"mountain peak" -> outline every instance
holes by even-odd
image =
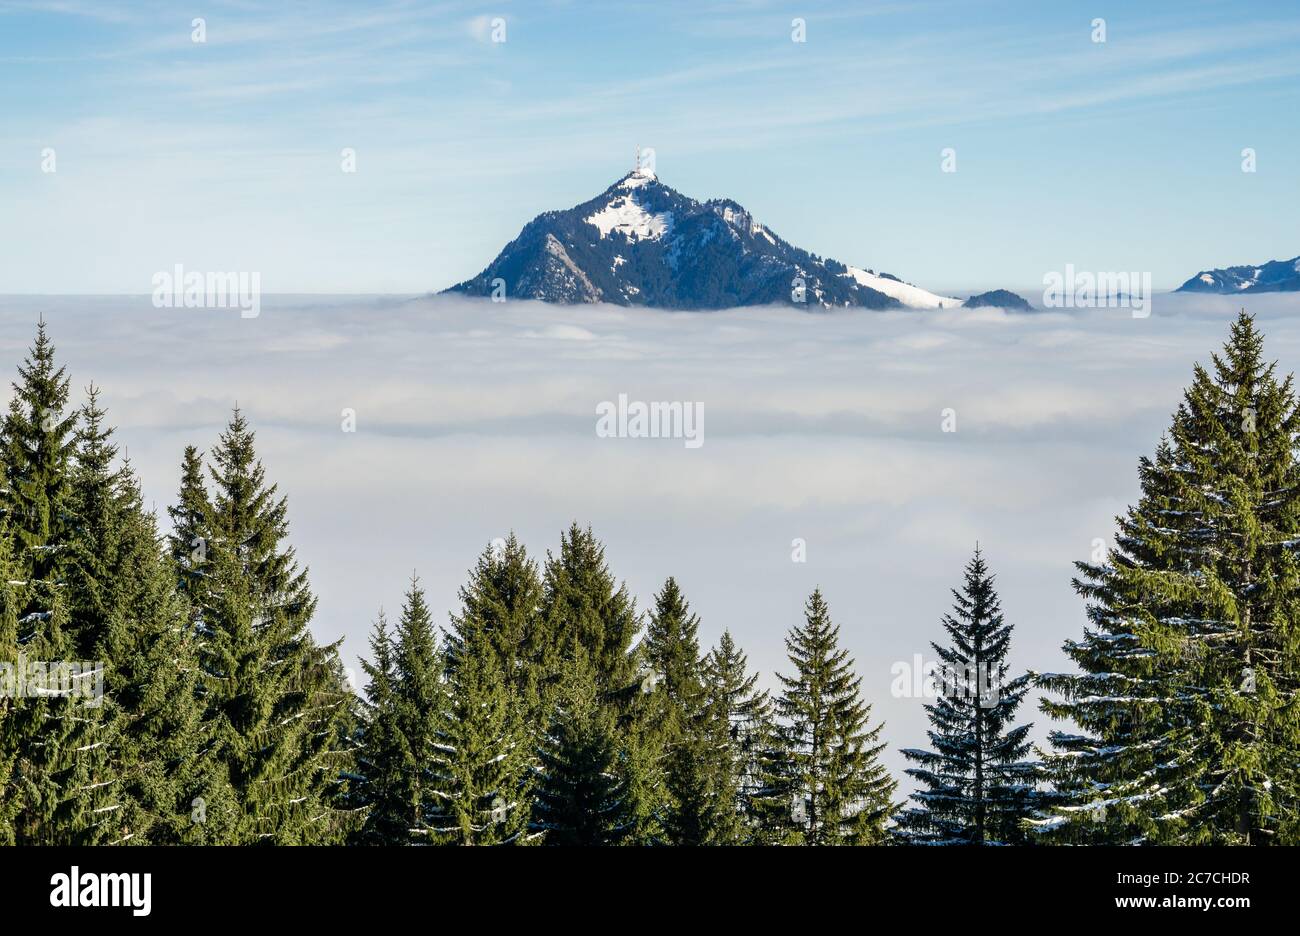
[[[652,170],[645,168],[638,168],[632,170],[616,183],[614,187],[636,188],[651,183],[658,182],[656,173]]]
[[[756,220],[748,210],[730,198],[697,201],[665,185],[638,158],[638,165],[599,195],[568,210],[546,212],[529,222],[481,274],[446,291],[482,296],[495,295],[562,303],[605,303],[684,309],[704,309],[776,304],[807,308],[858,307],[881,309],[912,307],[931,308],[958,304],[894,279],[884,279],[828,258],[822,258],[789,244]]]

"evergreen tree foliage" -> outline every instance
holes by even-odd
[[[1026,839],[1025,821],[1035,813],[1038,766],[1025,758],[1032,746],[1027,738],[1031,725],[1010,725],[1029,687],[1029,674],[1010,678],[1006,660],[1013,628],[1005,621],[991,574],[978,547],[965,568],[963,589],[953,591],[954,610],[941,619],[950,641],[949,645],[931,644],[942,666],[939,699],[925,706],[931,725],[928,734],[933,750],[905,749],[902,753],[917,765],[907,771],[921,787],[912,797],[915,805],[898,813],[899,832],[909,844],[970,845],[1020,844]]]
[[[358,844],[375,845],[402,844],[410,839],[411,812],[406,795],[411,756],[399,719],[396,653],[385,615],[381,610],[372,629],[370,640],[371,659],[362,661],[362,667],[368,679],[365,689],[364,724],[360,751],[357,758],[357,769],[362,779],[359,794],[366,811],[364,822],[356,837]]]
[[[68,411],[69,380],[41,321],[14,388],[0,441],[0,504],[6,535],[5,630],[13,633],[11,661],[16,669],[30,662],[58,666],[94,662],[85,655],[69,605],[79,599],[68,591],[69,538],[73,527],[71,481],[77,413]],[[58,684],[53,695],[9,699],[0,751],[0,768],[9,773],[9,792],[0,811],[9,814],[9,834],[16,843],[93,844],[120,840],[124,805],[113,759],[118,717],[111,697],[87,698],[76,693],[60,696]],[[103,666],[92,666],[82,678],[96,682],[103,677]]]
[[[703,677],[708,698],[708,714],[715,722],[723,743],[719,751],[720,771],[718,794],[721,799],[730,793],[734,822],[719,821],[722,839],[731,844],[747,843],[753,838],[758,820],[754,799],[763,787],[763,766],[774,745],[774,726],[771,700],[766,691],[757,688],[758,673],[749,673],[746,655],[735,643],[729,631],[724,631],[717,646],[706,657],[703,664]]]
[[[468,581],[460,590],[461,609],[453,618],[444,646],[446,687],[436,746],[437,822],[443,841],[459,844],[527,843],[537,748],[544,724],[539,722],[544,712],[541,695],[547,662],[539,633],[541,586],[537,570],[513,532],[500,546],[490,544],[480,555]]]
[[[616,721],[617,754],[615,764],[616,776],[625,794],[624,813],[626,817],[626,845],[659,845],[668,841],[666,825],[668,821],[669,795],[665,785],[666,778],[663,751],[642,700],[633,700],[623,719]]]
[[[690,722],[702,706],[703,689],[698,634],[699,618],[690,612],[689,605],[675,580],[670,577],[656,596],[654,608],[650,611],[644,644],[644,654],[653,688],[660,729],[670,744],[687,734]]]
[[[268,481],[254,450],[254,434],[238,409],[212,454],[211,536],[207,546],[207,583],[200,613],[205,637],[201,646],[207,713],[215,733],[213,755],[223,763],[236,806],[232,835],[236,843],[304,844],[334,840],[340,833],[340,818],[332,807],[347,756],[339,750],[339,720],[347,714],[351,696],[340,682],[335,645],[317,646],[307,627],[317,604],[291,547],[284,545],[288,530],[286,501]]]
[[[664,804],[662,824],[669,843],[680,845],[731,844],[741,836],[728,760],[729,727],[719,715],[721,710],[712,704],[706,689],[698,638],[698,622],[674,578],[667,579],[650,613],[644,648],[653,688],[648,694],[648,734],[661,759]]]
[[[208,546],[212,536],[211,517],[211,505],[204,478],[202,454],[194,445],[188,445],[184,451],[181,469],[181,481],[177,502],[168,508],[172,529],[167,538],[168,550],[182,590],[189,599],[196,616],[207,600],[202,587],[206,579],[206,562]]]
[[[19,658],[19,647],[17,639],[17,606],[11,579],[11,542],[7,532],[0,525],[0,847],[15,844],[15,819],[19,810],[19,802],[13,778],[15,765],[19,752],[18,746],[19,734],[16,666]]]
[[[414,842],[435,844],[442,804],[438,796],[439,785],[435,762],[440,729],[446,703],[442,658],[424,591],[414,575],[405,597],[396,632],[395,672],[396,676],[397,722],[409,753],[404,773],[402,798],[407,808],[407,832]]]
[[[539,613],[542,591],[538,567],[512,532],[499,548],[489,545],[479,557],[467,583],[458,590],[462,610],[454,615],[445,643],[449,673],[454,673],[466,645],[477,641],[484,653],[490,653],[510,693],[521,706],[526,721],[540,730],[543,720],[541,692],[547,669],[554,661],[547,656],[548,643]]]
[[[462,645],[456,666],[448,673],[447,694],[435,747],[436,812],[439,837],[447,843],[465,845],[520,844],[525,843],[529,824],[534,759],[530,734],[523,721],[521,699],[510,691],[487,633],[479,632]]]
[[[639,615],[625,585],[616,581],[606,562],[604,548],[591,531],[574,524],[561,536],[559,555],[549,555],[544,568],[538,660],[543,669],[542,710],[548,725],[562,699],[557,696],[559,684],[579,673],[591,672],[598,704],[608,709],[615,729],[616,749],[613,763],[619,785],[622,816],[620,832],[626,840],[639,844],[652,844],[662,839],[663,785],[659,751],[649,725],[643,692],[646,673],[639,647],[633,645],[640,628]]]
[[[9,534],[13,537],[15,568],[24,584],[19,618],[20,640],[28,640],[38,629],[36,625],[50,616],[51,593],[62,585],[67,531],[70,523],[69,504],[70,463],[75,445],[76,412],[68,412],[69,380],[63,366],[56,366],[54,347],[41,320],[34,343],[20,367],[0,440],[0,472],[4,476],[0,504]]]
[[[623,771],[618,768],[619,744],[614,716],[609,707],[601,704],[593,664],[581,654],[567,663],[556,693],[556,704],[539,751],[538,784],[532,816],[532,829],[552,845],[612,845],[625,843],[633,833],[634,821]]]
[[[119,843],[122,839],[120,817],[124,807],[123,792],[111,760],[118,741],[116,731],[119,725],[111,699],[105,696],[88,697],[80,680],[98,680],[100,669],[85,670],[78,676],[52,668],[77,662],[66,628],[67,614],[60,593],[54,592],[52,607],[39,634],[23,644],[18,661],[20,666],[38,663],[50,667],[41,677],[42,691],[12,701],[10,730],[6,739],[12,759],[9,806],[12,841],[20,845],[91,845]]]
[[[11,578],[11,543],[6,531],[0,525],[0,847],[15,844],[14,819],[18,810],[18,802],[12,779],[14,767],[18,754],[18,741],[16,667],[19,649],[17,638],[17,608]]]
[[[896,785],[877,758],[884,746],[878,739],[884,724],[868,729],[870,707],[860,699],[860,678],[852,674],[853,663],[848,651],[838,645],[838,629],[819,590],[814,590],[805,607],[805,624],[792,629],[785,641],[794,672],[790,677],[777,674],[783,689],[775,701],[776,712],[781,719],[776,746],[766,763],[762,810],[766,827],[786,842],[808,845],[876,844],[885,838],[885,825],[894,809],[891,799]]]
[[[16,844],[18,816],[22,808],[15,773],[27,714],[20,708],[24,701],[18,697],[18,669],[21,660],[18,627],[19,598],[13,583],[12,540],[0,519],[0,846]]]
[[[1299,420],[1291,376],[1280,378],[1263,356],[1263,338],[1245,311],[1234,322],[1222,354],[1214,354],[1210,370],[1199,366],[1154,457],[1139,461],[1140,500],[1118,519],[1116,544],[1104,562],[1079,563],[1075,589],[1086,599],[1089,624],[1082,639],[1064,645],[1080,672],[1044,675],[1040,682],[1057,696],[1043,701],[1044,712],[1079,725],[1080,733],[1055,731],[1048,767],[1066,803],[1036,827],[1051,839],[1079,843],[1259,844],[1300,842],[1300,707],[1296,703],[1300,679],[1300,471],[1296,457]]]
[[[120,594],[132,586],[126,579],[131,570],[121,568],[122,555],[131,551],[125,522],[131,490],[129,479],[115,467],[117,448],[111,441],[113,430],[104,424],[106,413],[98,404],[99,390],[92,385],[87,389],[88,399],[80,411],[66,500],[69,510],[64,556],[64,579],[71,599],[73,619],[70,629],[77,651],[85,658],[110,649],[114,636],[109,633]]]
[[[639,690],[638,668],[633,643],[639,629],[639,621],[634,602],[624,585],[616,582],[606,563],[604,549],[588,527],[584,530],[574,523],[562,537],[558,556],[548,556],[545,568],[541,609],[548,647],[540,655],[556,666],[584,655],[590,662],[597,688],[604,700],[626,706]],[[558,667],[551,680],[558,677]]]
[[[187,623],[187,609],[164,557],[154,518],[144,509],[137,479],[129,464],[116,465],[117,450],[93,385],[82,408],[69,501],[74,519],[68,542],[67,579],[77,646],[86,657],[106,663],[105,687],[121,720],[118,745],[113,753],[123,792],[123,809],[117,814],[122,840],[137,843],[196,843],[223,840],[222,817],[227,816],[229,794],[212,762],[201,755],[209,745],[197,691],[200,674],[194,637]]]

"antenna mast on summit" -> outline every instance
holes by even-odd
[[[641,148],[639,143],[636,148],[636,153],[633,173],[639,176],[641,173]]]

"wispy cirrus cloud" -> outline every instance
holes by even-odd
[[[266,248],[240,264],[264,269],[286,289],[417,290],[441,287],[477,271],[533,214],[583,201],[618,177],[637,143],[656,148],[663,178],[691,195],[735,197],[791,242],[859,265],[881,267],[930,286],[1034,280],[1042,269],[1099,246],[1112,252],[1093,264],[1108,269],[1145,250],[1177,279],[1221,255],[1272,257],[1296,252],[1274,207],[1295,194],[1282,167],[1300,132],[1278,117],[1300,98],[1300,21],[1285,5],[1155,4],[1110,14],[1107,43],[1092,43],[1088,17],[1039,4],[1007,4],[994,10],[956,0],[925,5],[806,4],[807,43],[791,42],[792,11],[777,3],[548,5],[382,2],[362,9],[334,0],[280,8],[226,2],[182,14],[168,3],[95,4],[0,2],[0,86],[8,89],[0,191],[14,221],[0,237],[0,281],[20,289],[130,291],[169,243],[213,241],[226,253],[247,255],[264,231]],[[1144,223],[1098,231],[1042,222],[1043,205],[1085,221],[1098,201],[1141,207]],[[135,224],[127,204],[149,204],[155,190],[182,193],[189,210],[151,231]],[[125,222],[132,229],[111,263],[99,263],[103,231]],[[1126,140],[1131,157],[1092,154],[1089,139],[1099,132]],[[1244,146],[1260,150],[1262,172],[1244,181],[1236,163]],[[332,231],[367,231],[349,263]],[[39,155],[47,147],[60,152],[60,178],[41,173]],[[345,179],[338,168],[344,147],[358,151],[358,173]],[[958,174],[939,174],[939,150],[960,152]],[[488,28],[497,15],[508,24],[507,42],[495,43]],[[207,20],[206,43],[191,42],[191,19]],[[1242,223],[1214,224],[1224,210]]]

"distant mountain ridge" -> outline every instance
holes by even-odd
[[[772,304],[815,308],[854,307],[881,309],[958,307],[960,300],[931,293],[888,274],[878,274],[810,253],[784,241],[732,199],[694,200],[661,183],[652,172],[640,169],[628,173],[598,196],[571,209],[546,212],[533,219],[480,274],[445,291],[488,297],[503,290],[506,297],[560,303],[607,303],[679,309],[709,309]]]
[[[1004,289],[997,289],[969,297],[961,305],[967,308],[996,307],[1007,310],[1022,311],[1033,311],[1032,305],[1020,295]]]
[[[1221,294],[1300,291],[1300,256],[1290,260],[1271,261],[1257,266],[1236,266],[1199,272],[1175,291]]]

